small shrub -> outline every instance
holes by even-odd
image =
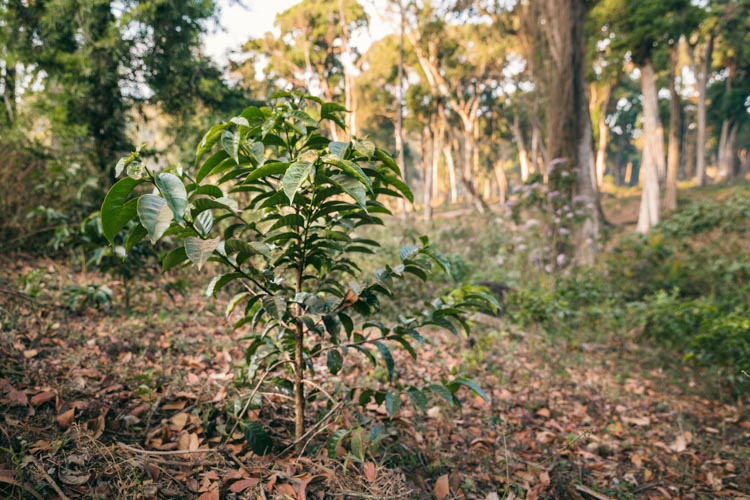
[[[217,262],[222,270],[210,283],[206,294],[210,296],[232,283],[238,290],[229,301],[226,314],[241,313],[235,327],[250,326],[247,376],[259,385],[266,380],[294,395],[296,451],[302,451],[305,432],[306,378],[321,359],[332,377],[343,369],[345,358],[357,351],[376,365],[379,356],[396,391],[363,391],[357,401],[384,404],[389,415],[398,411],[404,393],[418,406],[424,408],[431,392],[456,404],[456,393],[462,385],[484,395],[474,383],[463,378],[429,384],[424,388],[398,385],[394,380],[395,364],[390,348],[401,347],[416,359],[413,342],[422,342],[420,330],[431,325],[455,332],[468,328],[461,315],[467,310],[487,308],[496,301],[479,288],[468,287],[426,303],[424,311],[405,311],[389,326],[373,317],[379,312],[382,299],[390,296],[392,285],[410,275],[425,280],[434,266],[450,273],[449,262],[424,238],[400,249],[400,262],[380,269],[371,277],[363,276],[352,256],[373,254],[379,243],[361,236],[362,227],[382,224],[381,215],[391,213],[383,202],[386,198],[412,197],[391,157],[368,140],[354,138],[347,142],[332,141],[318,132],[328,121],[344,128],[341,106],[296,93],[281,92],[273,96],[269,107],[249,107],[240,115],[210,128],[197,147],[195,172],[174,168],[157,172],[148,167],[137,150],[116,164],[116,176],[127,173],[108,193],[102,206],[102,230],[110,242],[132,221],[136,221],[127,241],[147,238],[154,244],[167,234],[181,243],[163,258],[164,270],[191,263],[201,272],[208,261]],[[271,443],[257,422],[243,422],[248,442],[256,452],[266,452]],[[148,192],[139,191],[141,185],[151,186]],[[268,379],[279,368],[282,374]]]
[[[685,347],[690,343],[692,338],[700,331],[704,323],[718,314],[717,308],[711,303],[705,299],[685,300],[679,298],[679,290],[674,290],[670,293],[661,291],[646,299],[647,308],[645,323],[645,333],[656,340],[665,343]]]
[[[702,324],[699,332],[690,340],[689,349],[689,358],[694,359],[703,365],[716,365],[730,367],[739,375],[742,369],[750,374],[750,312],[739,310],[731,313],[708,317]]]

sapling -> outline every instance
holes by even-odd
[[[379,243],[361,236],[361,227],[383,223],[381,217],[391,213],[383,201],[388,198],[414,199],[391,156],[367,139],[332,141],[320,132],[331,122],[345,130],[342,106],[299,93],[281,92],[271,97],[267,107],[248,107],[240,115],[212,127],[198,144],[194,169],[169,168],[157,172],[145,165],[138,150],[116,164],[116,175],[128,174],[111,188],[102,205],[102,226],[109,241],[133,219],[137,222],[127,241],[149,238],[153,243],[168,235],[180,244],[163,258],[163,270],[191,263],[200,272],[209,260],[221,271],[211,280],[206,292],[210,297],[227,286],[235,291],[227,305],[226,316],[242,311],[235,327],[248,326],[250,333],[246,355],[249,379],[266,376],[274,368],[283,374],[269,379],[281,389],[290,388],[294,401],[296,450],[301,452],[305,433],[306,378],[317,358],[324,359],[332,376],[341,371],[347,355],[357,351],[376,364],[379,354],[393,382],[395,364],[389,346],[398,345],[417,358],[412,343],[423,341],[418,330],[429,326],[446,328],[457,333],[460,327],[469,328],[461,316],[467,310],[493,307],[494,299],[480,288],[465,287],[428,303],[418,314],[403,313],[393,326],[370,319],[378,311],[380,298],[390,296],[391,283],[410,274],[426,280],[432,266],[448,270],[448,261],[422,237],[420,245],[401,248],[399,265],[388,266],[366,279],[352,256],[374,253]],[[486,397],[472,381],[459,378],[427,385],[426,389],[396,385],[423,409],[430,391],[456,404],[456,392],[463,385]],[[374,399],[392,414],[399,410],[401,392],[368,391],[358,398],[364,404]],[[270,442],[258,424],[244,426],[254,451],[266,452]]]

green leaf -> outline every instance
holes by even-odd
[[[222,238],[218,237],[211,239],[202,239],[194,237],[187,237],[185,240],[185,249],[187,256],[198,268],[199,271],[210,256],[218,246],[218,245]]]
[[[107,194],[103,202],[101,209],[101,216],[102,230],[109,243],[114,244],[114,239],[117,234],[136,214],[129,211],[123,212],[123,207],[126,203],[127,199],[135,187],[143,181],[137,180],[128,177],[122,179],[113,185]]]
[[[286,312],[286,300],[280,296],[276,295],[274,296],[267,296],[263,297],[262,302],[263,306],[270,316],[276,319],[282,320]]]
[[[424,392],[416,388],[412,387],[412,388],[408,389],[408,393],[414,404],[418,408],[426,412],[427,407],[428,399]]]
[[[286,171],[282,181],[282,188],[292,204],[294,196],[310,173],[314,164],[309,162],[299,161],[291,164]]]
[[[384,180],[397,189],[409,202],[414,203],[414,197],[412,192],[406,183],[399,178],[392,176],[383,176]]]
[[[188,260],[188,257],[184,246],[181,246],[166,254],[162,262],[162,272],[166,273],[173,268]]]
[[[254,170],[246,177],[244,182],[247,183],[266,177],[273,175],[278,175],[284,173],[289,168],[290,164],[285,162],[270,162],[259,167]]]
[[[374,156],[384,164],[388,168],[392,171],[398,176],[401,177],[401,171],[398,165],[392,157],[386,152],[380,148],[376,148],[375,151]]]
[[[156,195],[150,194],[145,194],[138,199],[137,208],[138,215],[141,223],[148,233],[149,238],[152,243],[156,243],[169,227],[173,218],[173,213],[164,199]]]
[[[229,157],[233,159],[235,163],[239,165],[240,161],[239,160],[240,132],[233,132],[229,130],[226,130],[222,133],[221,138],[222,146],[229,156]]]
[[[216,186],[212,185],[202,185],[204,186],[199,186],[195,188],[194,195],[207,195],[214,198],[220,198],[224,196],[224,194],[220,188]]]
[[[366,211],[366,194],[367,194],[365,186],[357,179],[344,175],[335,175],[329,178],[332,183],[341,189],[347,194],[352,197],[361,208]]]
[[[272,448],[273,443],[271,438],[262,426],[257,421],[243,421],[241,424],[245,438],[255,454],[264,455],[268,453]]]
[[[205,153],[211,149],[218,141],[222,133],[229,125],[228,123],[222,123],[212,127],[204,136],[201,140],[196,150],[196,157],[195,164],[197,164]]]
[[[353,139],[352,142],[355,151],[361,155],[366,157],[368,160],[371,159],[375,152],[375,146],[373,142],[368,140],[361,140]]]
[[[229,157],[228,153],[223,149],[218,151],[208,158],[201,167],[198,172],[196,176],[196,182],[200,182],[218,165],[225,160],[227,160]]]
[[[343,358],[341,354],[338,349],[332,349],[328,351],[327,360],[327,364],[329,372],[333,375],[336,375],[341,369],[343,365]]]
[[[419,248],[413,245],[404,245],[400,250],[399,254],[402,262],[418,252]]]
[[[447,385],[451,392],[455,394],[460,386],[464,386],[468,388],[487,402],[491,401],[489,397],[475,382],[464,378],[457,378]]]
[[[143,238],[147,236],[147,230],[140,224],[139,224],[131,230],[126,240],[125,244],[125,248],[126,252],[130,252],[135,244],[142,240]]]
[[[392,380],[394,375],[394,361],[390,351],[386,345],[381,341],[374,341],[375,344],[379,350],[382,356],[387,368],[389,375],[389,380]]]
[[[389,416],[393,417],[398,411],[400,409],[401,403],[400,397],[398,393],[388,392],[385,397],[385,408]]]
[[[232,297],[232,298],[228,303],[225,312],[225,317],[229,317],[240,302],[248,297],[254,296],[248,292],[241,292]]]
[[[340,112],[347,111],[345,107],[335,103],[324,103],[321,107],[321,120],[327,119],[332,121],[338,125],[341,129],[346,129],[346,124],[338,113]]]
[[[186,188],[182,181],[176,175],[169,173],[162,173],[156,177],[155,182],[157,187],[166,201],[167,204],[172,211],[177,222],[183,224],[183,217],[188,204]]]
[[[435,394],[440,396],[452,405],[457,403],[454,395],[449,389],[444,386],[440,384],[433,383],[428,386],[427,389]]]
[[[337,451],[342,442],[349,433],[350,431],[346,429],[337,429],[331,436],[327,444],[328,457],[333,459],[337,458]]]
[[[205,210],[199,214],[196,218],[194,223],[196,228],[200,233],[201,235],[206,236],[209,234],[213,226],[214,220],[213,213],[209,210]]]
[[[342,159],[348,145],[347,143],[339,141],[333,141],[328,144],[328,148],[331,154],[335,155],[338,159]]]
[[[354,177],[367,186],[368,190],[372,188],[372,181],[356,163],[349,160],[341,160],[332,155],[323,156],[323,161],[328,164],[333,165],[339,168],[349,175]]]
[[[244,274],[237,272],[234,272],[216,276],[210,281],[205,292],[205,296],[214,296],[219,291],[227,284],[235,280],[244,278]]]

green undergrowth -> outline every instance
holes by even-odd
[[[457,284],[501,285],[510,289],[503,295],[501,316],[504,323],[575,343],[616,341],[632,334],[641,347],[660,353],[664,361],[677,359],[710,372],[712,378],[736,396],[747,392],[750,385],[750,322],[750,261],[746,258],[750,244],[750,188],[742,185],[691,190],[683,194],[680,210],[668,217],[646,236],[618,228],[611,231],[597,266],[552,268],[547,264],[544,232],[532,217],[515,224],[501,215],[436,219],[427,229],[423,224],[393,219],[383,227],[373,229],[384,242],[383,259],[397,252],[400,245],[410,243],[419,232],[426,232],[448,257],[452,264],[450,273],[440,272],[429,283],[395,289],[400,307],[411,304],[417,307],[424,297]],[[361,261],[363,268],[380,266],[376,257]]]

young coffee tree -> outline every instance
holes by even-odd
[[[137,151],[117,163],[116,175],[128,174],[109,190],[101,210],[104,233],[111,240],[131,219],[138,222],[127,241],[149,238],[153,243],[168,235],[181,243],[163,259],[164,271],[190,261],[199,272],[210,259],[222,271],[211,280],[206,295],[213,295],[228,285],[237,292],[229,301],[226,314],[243,311],[235,326],[248,325],[251,333],[246,355],[250,378],[264,378],[273,371],[282,373],[270,380],[281,388],[289,387],[294,397],[295,443],[300,451],[305,433],[306,376],[313,371],[315,359],[325,359],[328,371],[334,375],[343,369],[345,356],[357,351],[376,364],[380,356],[392,380],[395,366],[390,347],[397,344],[417,358],[412,343],[423,341],[419,329],[433,325],[455,331],[466,324],[461,315],[468,310],[492,306],[493,298],[478,288],[466,287],[426,304],[426,309],[415,314],[404,313],[392,326],[370,318],[378,311],[380,298],[389,296],[392,282],[409,274],[425,280],[432,265],[447,269],[448,263],[423,237],[420,245],[401,248],[399,265],[387,266],[371,277],[363,277],[353,256],[358,253],[373,254],[378,242],[360,236],[363,226],[382,223],[380,216],[390,213],[382,201],[385,197],[412,199],[412,194],[401,179],[398,166],[388,154],[368,140],[332,141],[322,134],[330,120],[343,129],[343,107],[308,95],[284,92],[275,94],[267,107],[248,107],[242,114],[209,129],[196,149],[196,170],[188,172],[176,167],[156,172],[147,167]],[[473,382],[461,378],[421,388],[400,386],[418,406],[425,407],[428,391],[457,403],[455,392],[463,385],[485,396]],[[373,398],[395,414],[400,404],[400,392],[369,391],[358,399],[364,404]],[[254,449],[268,446],[265,438]],[[151,186],[151,192],[144,192],[140,185]]]

